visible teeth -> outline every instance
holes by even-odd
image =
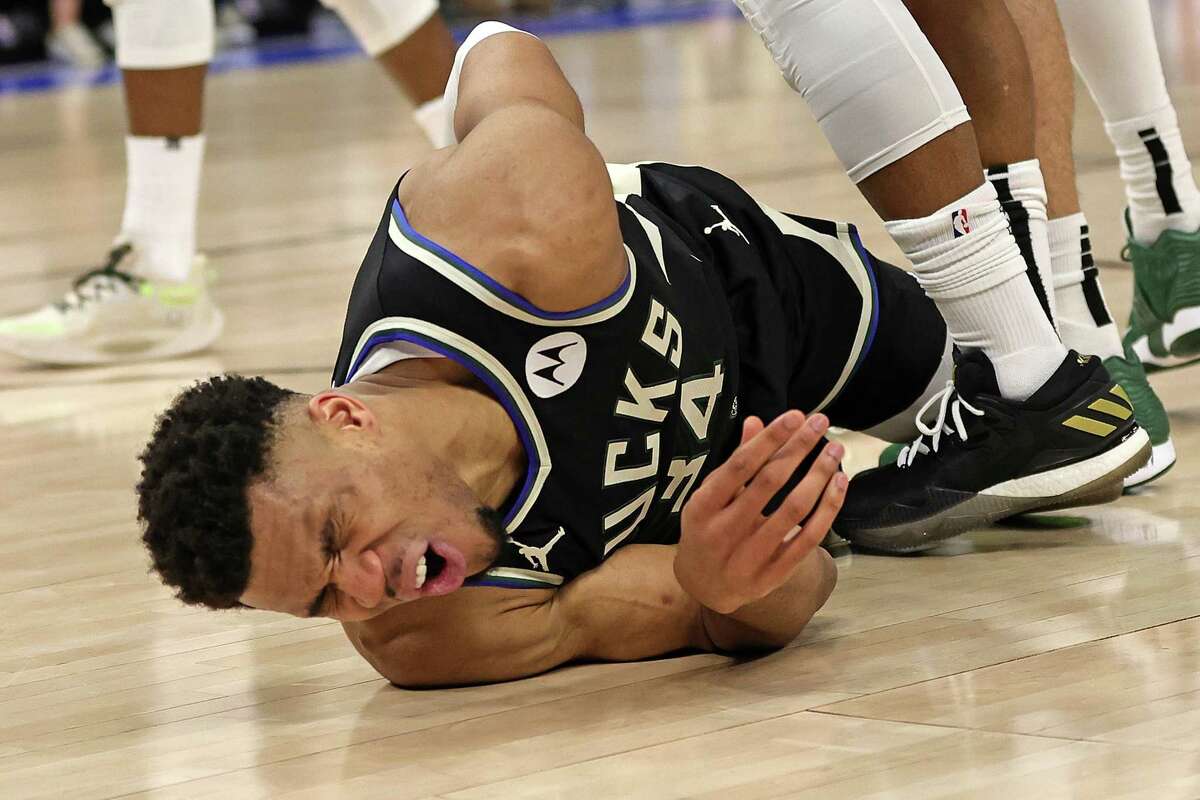
[[[416,577],[415,586],[418,590],[422,587],[426,579],[427,569],[427,565],[425,556],[422,556],[418,562],[416,569]]]

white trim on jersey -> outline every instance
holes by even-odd
[[[517,568],[505,567],[496,567],[487,570],[484,575],[494,578],[529,581],[545,585],[558,586],[563,585],[564,579],[561,575]]]
[[[608,171],[614,194],[614,199],[619,202],[633,214],[646,233],[660,268],[668,284],[672,283],[666,268],[663,252],[662,235],[657,225],[647,219],[628,203],[627,199],[630,195],[641,196],[642,188],[642,174],[637,165],[607,163],[606,167]]]
[[[821,233],[798,222],[778,211],[760,202],[759,207],[784,235],[795,236],[815,243],[836,259],[862,295],[863,303],[858,326],[850,352],[838,379],[826,396],[809,414],[822,410],[838,397],[857,366],[869,333],[874,311],[874,293],[869,275],[850,234],[849,225],[843,222],[836,223],[837,237]]]
[[[628,195],[615,198],[634,215],[647,235],[652,250],[667,283],[672,283],[666,268],[663,252],[662,235],[658,226],[644,217],[634,208],[624,201]]]
[[[519,432],[523,428],[528,431],[536,452],[525,454],[538,463],[531,478],[527,477],[522,492],[525,496],[520,505],[512,510],[505,527],[510,534],[518,528],[537,500],[552,469],[551,457],[541,425],[520,384],[504,366],[482,347],[454,332],[423,320],[407,317],[388,317],[379,320],[366,328],[355,347],[350,361],[351,369],[358,362],[363,350],[372,338],[395,331],[414,333],[458,351],[470,358],[491,376],[504,390],[522,419],[514,420]],[[348,376],[346,384],[364,374],[361,367]]]
[[[622,312],[633,296],[636,286],[637,273],[635,257],[628,246],[624,245],[629,271],[628,283],[623,294],[609,305],[591,314],[566,318],[548,318],[533,314],[507,301],[440,256],[405,237],[393,214],[389,219],[389,236],[392,242],[406,254],[429,267],[491,308],[526,323],[550,327],[576,327],[598,323],[610,319]]]
[[[640,168],[633,164],[624,164],[606,163],[615,198],[623,202],[625,197],[632,194],[640,196],[642,192],[642,177]]]
[[[443,355],[423,347],[406,342],[395,342],[376,345],[354,374],[347,377],[346,384],[360,375],[369,375],[377,373],[394,363],[405,360],[430,358],[441,359]]]

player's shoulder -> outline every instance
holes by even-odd
[[[414,228],[547,310],[568,310],[587,305],[611,292],[624,278],[623,248],[611,182],[601,155],[583,133],[557,114],[543,111],[536,106],[492,113],[459,145],[440,150],[411,170],[400,185],[400,200]]]

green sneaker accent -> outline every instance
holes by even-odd
[[[878,466],[888,466],[896,463],[899,457],[900,452],[907,445],[904,443],[895,443],[888,446],[880,453]]]
[[[834,558],[850,555],[851,551],[851,544],[839,535],[832,529],[827,532],[820,545],[824,549]]]
[[[1124,357],[1116,356],[1104,359],[1104,364],[1110,375],[1125,391],[1133,407],[1138,424],[1146,430],[1153,446],[1162,444],[1170,440],[1170,428],[1168,416],[1160,400],[1150,384],[1141,361],[1126,342]]]
[[[0,336],[48,337],[63,336],[66,332],[66,326],[58,319],[50,318],[46,315],[31,315],[0,320]]]
[[[1132,264],[1134,273],[1134,296],[1128,328],[1133,338],[1147,337],[1149,352],[1157,357],[1200,355],[1200,331],[1184,332],[1168,343],[1164,341],[1163,326],[1174,321],[1181,309],[1200,308],[1200,230],[1190,233],[1167,230],[1150,246],[1142,245],[1130,236],[1121,257]]]
[[[1200,360],[1200,352],[1190,355],[1173,355],[1164,344],[1162,326],[1158,327],[1152,334],[1147,334],[1139,328],[1131,324],[1122,341],[1126,352],[1134,351],[1135,355],[1141,354],[1143,370],[1148,374],[1154,374],[1187,366]],[[1193,338],[1190,334],[1180,339],[1187,341]]]
[[[171,285],[163,284],[158,284],[142,280],[138,287],[139,294],[144,297],[154,299],[166,306],[181,307],[193,305],[201,296],[201,287],[190,284]]]

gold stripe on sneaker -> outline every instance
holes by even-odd
[[[1063,421],[1064,426],[1072,428],[1094,435],[1104,437],[1116,430],[1116,426],[1087,417],[1079,415],[1075,415]]]
[[[1099,398],[1088,405],[1089,409],[1103,413],[1121,420],[1126,420],[1133,414],[1132,410],[1127,407],[1103,398]]]
[[[1124,400],[1131,408],[1133,404],[1130,398],[1124,389],[1120,384],[1114,384],[1109,392]]]

